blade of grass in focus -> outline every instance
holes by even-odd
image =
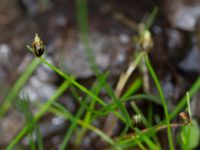
[[[145,62],[147,66],[148,70],[150,73],[150,74],[154,81],[156,86],[161,99],[162,105],[164,110],[165,116],[165,118],[167,123],[168,129],[167,127],[168,138],[170,149],[170,150],[174,150],[174,146],[173,141],[171,130],[170,124],[170,120],[169,115],[167,103],[163,92],[157,76],[156,77],[155,71],[154,71],[147,55],[145,57]]]
[[[72,84],[78,88],[82,91],[89,95],[102,105],[104,106],[106,105],[104,101],[97,97],[87,89],[87,88],[80,84],[71,77],[68,75],[64,73],[60,70],[45,60],[45,59],[41,57],[39,58],[41,62],[42,62],[50,68],[61,76],[65,79],[71,82],[71,84]],[[34,50],[29,46],[26,47],[32,52]]]

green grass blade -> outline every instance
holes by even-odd
[[[67,145],[70,138],[73,132],[77,126],[77,122],[76,121],[72,122],[72,123],[61,145],[61,150],[64,150]],[[102,86],[102,83],[103,85],[106,79],[107,75],[106,73],[103,77],[104,78],[100,80],[102,81],[98,81],[98,79],[92,88],[91,91],[91,92],[95,94],[96,95],[98,94]],[[76,120],[81,117],[84,111],[84,109],[85,107],[83,106],[87,105],[87,104],[90,99],[90,98],[88,95],[83,101],[81,104],[81,108],[78,111],[75,117]],[[92,113],[93,108],[89,109],[86,108],[89,113]],[[91,103],[92,104],[96,101],[94,100],[92,100]],[[80,132],[79,132],[80,134],[82,133]]]
[[[145,127],[149,127],[147,128],[151,127],[151,125],[145,117],[143,113],[142,112],[135,103],[133,100],[131,103],[131,105],[133,109],[136,113],[138,116],[138,114],[141,115],[141,120]],[[158,145],[155,147],[159,146],[158,140],[156,136],[153,136],[153,138],[157,143],[153,145]],[[144,138],[148,141],[149,141],[148,137]],[[150,145],[152,145],[151,143]]]
[[[135,128],[134,130],[135,130],[137,134],[136,134],[125,139],[121,138],[120,139],[116,141],[123,149],[127,149],[135,146],[135,144],[136,146],[138,142],[144,142],[148,145],[150,149],[155,150],[159,150],[160,148],[151,141],[150,136],[154,135],[155,134],[154,129],[155,127],[145,133],[142,133],[139,129]]]
[[[76,129],[77,125],[77,120],[80,118],[84,111],[84,107],[82,104],[80,108],[78,111],[75,116],[74,121],[73,119],[72,123],[69,128],[66,134],[60,147],[60,150],[65,150],[70,139],[72,134],[74,133],[72,132]]]
[[[154,7],[153,10],[148,18],[147,22],[145,24],[146,30],[149,30],[152,26],[155,19],[157,15],[159,10],[158,7]]]
[[[92,50],[89,45],[88,25],[87,12],[87,1],[77,0],[76,0],[77,16],[78,18],[79,26],[81,33],[82,40],[86,51],[86,53],[92,69],[95,73],[99,80],[101,78],[102,74],[99,72],[97,64],[96,64],[94,55]],[[115,95],[113,91],[108,84],[105,84],[106,91],[109,91],[109,94],[116,103],[120,109],[122,113],[125,118],[127,123],[130,125],[130,118],[127,111],[126,112],[126,108],[118,102],[118,100]]]
[[[88,18],[88,14],[87,9],[88,11],[87,5],[87,1],[77,0],[76,1],[76,9],[78,22],[81,35],[81,38],[84,46],[85,52],[87,56],[89,62],[92,70],[96,75],[99,79],[99,77],[101,74],[99,71],[98,66],[95,59],[94,54],[90,46],[89,41],[89,31],[88,27],[89,29]]]
[[[41,62],[39,61],[35,58],[28,66],[25,70],[23,74],[21,75],[12,88],[3,102],[0,106],[0,118],[6,113],[13,101],[16,97],[18,94],[20,90],[24,85],[29,78],[33,72]]]
[[[84,105],[84,108],[91,111],[91,112],[95,114],[95,117],[108,115],[110,112],[114,112],[115,114],[121,121],[126,122],[119,113],[115,111],[118,106],[117,106],[115,102],[112,103],[107,105],[103,107],[98,110],[93,110],[91,109],[85,104],[84,103],[80,105]],[[156,105],[161,105],[160,99],[156,96],[149,94],[139,94],[125,98],[122,98],[119,100],[121,104],[122,103],[132,100],[136,101],[147,100],[151,102],[158,104]]]
[[[126,98],[133,94],[137,91],[139,90],[137,89],[140,89],[142,85],[142,79],[141,78],[137,78],[131,85],[124,94],[121,98]]]
[[[118,145],[117,143],[116,143],[109,137],[100,130],[97,128],[91,125],[87,124],[83,121],[78,119],[79,120],[75,120],[75,117],[65,108],[61,105],[57,103],[54,103],[54,104],[58,110],[60,110],[59,114],[66,118],[67,119],[71,120],[72,122],[76,122],[82,126],[86,128],[87,128],[92,131],[98,135],[104,140],[113,146],[118,150],[122,150]]]
[[[37,139],[38,146],[38,150],[43,150],[43,146],[44,148],[43,144],[43,140],[41,132],[38,124],[36,124],[35,128],[35,132]]]
[[[153,102],[159,105],[161,105],[160,99],[156,96],[149,94],[136,94],[136,95],[125,98],[122,98],[120,99],[120,103],[122,103],[132,100],[136,101],[140,100],[139,101],[143,100],[147,100],[151,102]],[[113,110],[117,108],[117,107],[116,103],[112,102],[114,103],[109,104],[106,106],[102,107],[99,111],[99,112],[103,112],[105,113],[101,113],[105,115],[106,114],[108,113],[104,112],[104,111],[108,110],[113,109]]]
[[[30,103],[28,99],[29,98],[25,98],[23,99],[18,99],[15,103],[17,107],[24,115],[26,120],[26,124],[31,124],[29,125],[33,127],[32,128],[29,132],[29,137],[30,141],[31,149],[36,149],[35,142],[33,137],[34,131],[36,135],[36,140],[38,144],[38,150],[43,150],[43,145],[42,136],[38,125],[37,122],[34,117],[31,111]]]
[[[40,109],[39,112],[38,111],[34,117],[35,121],[39,120],[41,117],[48,109],[52,104],[54,102],[55,102],[66,89],[70,84],[70,82],[69,81],[65,81],[54,93],[52,97],[44,104],[43,105]],[[33,121],[31,122],[22,129],[17,135],[9,144],[6,149],[7,150],[12,150],[13,148],[22,137],[31,129],[32,129],[34,123]]]
[[[141,120],[143,124],[147,127],[150,127],[150,125],[146,119],[144,115],[141,111],[137,106],[135,103],[135,101],[134,103],[132,100],[131,105],[133,109],[136,113],[136,114],[141,116]]]
[[[54,100],[58,100],[56,99],[61,96],[61,95],[67,88],[71,83],[69,81],[65,81],[55,92],[49,100],[44,104],[43,105],[40,109],[39,112],[37,112],[35,116],[36,120],[37,120],[43,116],[41,115],[45,115],[43,114],[48,111],[48,108],[56,101]]]
[[[161,86],[157,77],[154,70],[153,69],[150,63],[148,56],[146,54],[145,58],[145,62],[150,73],[150,74],[152,77],[158,90],[161,100],[164,111],[167,124],[168,128],[167,127],[168,138],[170,149],[170,150],[174,150],[174,147],[172,135],[171,131],[170,122],[169,114],[167,106],[166,100],[164,96],[164,94],[162,90]]]
[[[187,96],[184,96],[177,105],[175,109],[171,112],[170,116],[170,120],[171,119],[175,118],[182,109],[186,106],[187,102]],[[190,96],[191,97],[195,95],[198,91],[199,89],[200,91],[200,77],[198,77],[198,78],[192,86],[190,90],[188,92]]]
[[[104,106],[106,105],[104,101],[99,98],[92,93],[85,87],[77,82],[71,77],[65,73],[64,73],[54,66],[45,60],[44,58],[40,57],[41,58],[37,58],[41,61],[46,65],[51,68],[51,69],[57,73],[65,79],[71,82],[71,84],[72,84],[78,88],[85,93],[89,95],[102,105]],[[33,51],[31,47],[29,46],[26,47],[32,52]]]
[[[143,139],[146,144],[147,144],[150,149],[151,150],[158,150],[160,149],[156,146],[157,145],[153,143],[155,142],[151,142],[153,141],[148,137],[144,135],[140,137],[139,138]],[[138,133],[140,132],[138,131],[140,130],[136,129]]]
[[[98,77],[101,79],[98,79],[96,84],[94,84],[94,86],[91,90],[91,92],[98,96],[98,95],[100,92],[100,91],[105,84],[106,80],[107,74],[106,74],[103,76]],[[92,99],[89,105],[89,106],[90,110],[89,110],[88,109],[85,115],[84,120],[84,121],[86,124],[90,124],[92,121],[93,120],[92,115],[93,115],[91,111],[89,111],[92,110],[96,109],[95,108],[96,101],[93,99]],[[77,139],[77,143],[79,146],[87,130],[84,128],[82,129],[78,132]],[[90,97],[85,97],[87,98],[83,101],[88,101],[88,98]]]

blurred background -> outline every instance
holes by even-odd
[[[85,51],[87,48],[92,51],[97,64],[100,71],[104,72],[109,71],[108,83],[114,88],[116,86],[119,76],[128,68],[129,64],[133,59],[138,47],[134,37],[138,36],[139,26],[146,23],[150,15],[156,11],[156,13],[149,29],[152,37],[152,48],[149,52],[150,59],[161,83],[170,111],[174,109],[181,97],[183,97],[200,75],[200,0],[156,0],[152,1],[140,0],[53,0],[0,0],[0,103],[2,103],[6,95],[17,80],[35,56],[27,50],[26,45],[32,46],[33,39],[36,33],[41,37],[46,47],[45,56],[47,60],[64,72],[68,73],[76,78],[78,82],[89,88],[95,79],[95,74],[90,65],[88,58],[90,54]],[[17,95],[21,98],[27,97],[32,104],[36,101],[46,102],[61,83],[64,80],[42,63],[35,71]],[[42,134],[45,149],[58,149],[69,123],[62,118],[46,114],[39,123]],[[14,107],[9,110],[0,121],[0,149],[4,149],[5,147],[23,127],[25,120],[22,114]],[[73,98],[69,91],[59,98],[59,102],[74,114],[80,106]],[[97,136],[92,133],[88,132],[81,144],[80,149],[99,149]],[[193,117],[200,122],[200,115],[199,111],[200,103],[200,91],[191,99],[191,106]],[[75,142],[75,136],[72,136],[67,149],[76,149]],[[105,119],[97,119],[94,123],[97,127],[101,128]],[[23,139],[20,144],[23,149],[29,149],[26,139]],[[152,81],[150,81],[149,92],[156,93],[156,89]],[[141,72],[137,70],[130,80],[134,80],[137,76],[141,76]],[[155,114],[161,111],[161,107],[156,106],[152,106]],[[147,105],[140,103],[141,108],[145,109]],[[165,137],[160,141],[165,144]],[[104,92],[100,95],[106,99]],[[33,112],[38,110],[33,107]],[[141,87],[140,91],[144,91]]]

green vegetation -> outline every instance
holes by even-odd
[[[138,44],[143,45],[150,45],[145,47],[141,46],[130,65],[127,72],[121,77],[119,90],[115,90],[107,83],[108,72],[104,73],[99,71],[91,48],[89,42],[86,0],[84,1],[76,0],[77,12],[81,35],[88,59],[96,76],[96,80],[91,87],[91,89],[89,89],[77,82],[75,78],[57,68],[47,61],[44,56],[40,57],[34,58],[26,70],[16,82],[7,94],[8,95],[0,107],[0,117],[3,118],[7,111],[15,106],[23,113],[26,119],[26,122],[23,128],[9,144],[5,150],[11,150],[15,147],[20,149],[19,142],[26,136],[29,140],[29,145],[31,150],[43,150],[43,140],[39,128],[39,120],[47,113],[57,116],[61,116],[70,122],[70,126],[66,131],[60,147],[61,150],[65,150],[68,146],[70,138],[74,135],[76,136],[75,146],[79,147],[85,136],[88,131],[93,132],[99,136],[101,140],[108,144],[108,148],[120,150],[138,147],[143,150],[149,149],[152,150],[163,150],[157,134],[161,130],[166,130],[167,132],[169,145],[165,146],[172,150],[174,150],[177,143],[184,149],[194,149],[197,145],[198,141],[196,140],[191,144],[191,134],[195,133],[196,139],[199,138],[199,132],[197,123],[192,121],[188,124],[180,123],[181,124],[173,123],[171,119],[178,118],[178,113],[187,106],[191,118],[191,114],[189,98],[195,95],[200,88],[200,76],[189,90],[188,95],[182,98],[176,107],[172,112],[169,112],[168,105],[158,78],[148,57],[148,52],[151,47],[151,43],[143,43],[145,42],[152,41],[144,38],[151,38],[149,29],[154,19],[157,8],[152,11],[146,26],[142,32],[138,37],[142,43]],[[63,83],[58,87],[49,100],[44,103],[39,102],[35,107],[38,107],[38,111],[36,114],[32,114],[30,110],[30,105],[27,99],[22,100],[18,99],[18,93],[34,71],[41,63],[47,66],[64,79]],[[158,95],[154,95],[150,93],[138,93],[144,85],[144,78],[140,77],[136,78],[122,94],[122,90],[127,82],[131,74],[133,74],[135,69],[137,69],[142,66],[146,68],[158,91]],[[98,128],[93,125],[93,121],[102,117],[111,117],[113,126],[117,121],[121,121],[125,127],[116,137],[112,137],[113,133],[112,128],[103,130]],[[81,105],[75,114],[72,114],[68,109],[61,105],[58,101],[60,97],[68,89],[70,90],[75,100]],[[129,102],[131,104],[132,110],[136,115],[140,115],[141,119],[139,122],[144,125],[145,129],[141,130],[137,125],[137,120],[133,124],[132,115],[131,117],[125,104]],[[164,117],[156,120],[160,121],[156,124],[153,123],[160,114],[154,114],[152,104],[160,105],[163,109]],[[150,104],[148,110],[148,116],[145,115],[136,102],[138,100]],[[100,96],[101,89],[105,89],[106,93],[109,97],[110,101],[109,103],[105,102]],[[171,128],[181,126],[179,137],[173,137]],[[81,101],[78,92],[80,91],[86,94]],[[26,47],[32,52],[35,51],[29,46]],[[175,143],[173,141],[177,138],[179,142]],[[36,135],[36,139],[35,141],[32,134]],[[148,31],[148,37],[145,35]]]

